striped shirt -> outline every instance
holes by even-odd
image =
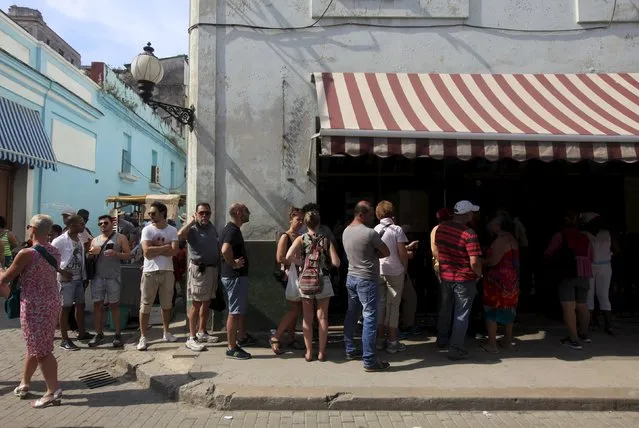
[[[470,256],[480,257],[482,255],[477,234],[471,229],[463,224],[455,221],[449,221],[440,224],[435,233],[435,244],[437,248],[440,273],[440,277],[442,281],[455,282],[465,282],[479,279],[472,269],[470,263]]]

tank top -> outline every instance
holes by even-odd
[[[2,246],[3,256],[6,257],[11,257],[12,255],[10,244],[9,242],[8,231],[6,231],[1,235],[0,236],[0,243]]]
[[[121,262],[118,257],[106,257],[104,254],[106,247],[96,260],[96,277],[101,278],[120,278],[120,272]],[[113,250],[121,253],[122,249],[118,242],[119,233],[114,233],[106,245],[113,244]],[[102,235],[96,238],[96,245],[101,247],[105,242],[106,238]]]

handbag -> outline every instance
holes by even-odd
[[[293,302],[297,302],[301,300],[301,296],[299,290],[299,284],[297,268],[295,264],[292,264],[289,269],[288,278],[286,287],[285,292],[285,298],[289,301]]]
[[[12,283],[11,290],[9,295],[4,304],[5,310],[9,319],[14,319],[20,317],[20,300],[21,288],[19,282],[19,278],[16,278]],[[58,266],[57,261],[43,246],[37,245],[31,248],[35,249],[57,272]]]
[[[100,253],[94,257],[87,258],[85,261],[85,268],[87,279],[91,280],[95,277],[96,273],[96,266],[98,257],[101,255],[105,247],[109,241],[114,236],[115,232],[113,232],[105,241],[102,245],[100,249]]]

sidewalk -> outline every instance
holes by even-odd
[[[138,380],[172,398],[189,403],[218,409],[301,410],[366,410],[370,409],[433,410],[639,410],[639,329],[630,322],[620,327],[616,339],[598,332],[593,335],[593,342],[582,351],[569,350],[558,343],[564,331],[560,325],[552,324],[539,328],[526,327],[517,338],[518,344],[515,350],[493,355],[482,350],[475,339],[467,342],[471,355],[468,361],[456,362],[448,360],[445,353],[437,350],[433,339],[423,336],[404,341],[408,348],[406,352],[392,355],[382,351],[380,357],[391,362],[391,370],[384,373],[365,373],[361,361],[346,362],[339,331],[330,333],[336,342],[329,345],[327,362],[304,362],[303,351],[291,351],[276,357],[267,346],[268,335],[258,336],[261,345],[246,349],[253,354],[253,360],[241,361],[225,359],[225,342],[210,346],[207,351],[197,354],[184,347],[184,339],[172,344],[158,343],[160,329],[154,328],[151,337],[156,339],[147,352],[137,352],[131,344],[119,356],[119,363],[136,374]],[[183,324],[176,331],[184,331]]]

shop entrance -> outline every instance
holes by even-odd
[[[429,232],[435,224],[435,211],[445,206],[452,207],[457,200],[470,199],[482,207],[482,220],[478,232],[485,248],[492,240],[484,226],[497,209],[505,209],[520,219],[527,229],[531,267],[531,280],[522,282],[522,296],[520,300],[520,311],[538,313],[556,313],[558,303],[554,291],[554,287],[544,275],[543,251],[558,228],[566,209],[598,212],[607,220],[613,233],[620,238],[625,250],[615,262],[612,292],[619,294],[630,287],[623,284],[635,284],[635,278],[623,268],[625,259],[635,253],[631,234],[636,226],[626,224],[629,213],[635,212],[633,198],[635,176],[639,176],[639,166],[617,162],[601,164],[585,161],[573,164],[563,161],[544,162],[536,160],[521,162],[508,159],[491,162],[481,158],[463,162],[457,159],[436,160],[428,158],[409,159],[404,157],[344,156],[340,157],[321,157],[318,162],[318,200],[322,210],[322,221],[339,235],[352,216],[352,209],[356,202],[364,198],[376,203],[383,199],[391,200],[396,207],[399,224],[409,225],[409,239],[419,239],[422,244],[416,260],[412,261],[409,269],[419,296],[418,312],[435,313],[437,282],[430,265]],[[623,296],[612,296],[613,301],[625,302]]]

